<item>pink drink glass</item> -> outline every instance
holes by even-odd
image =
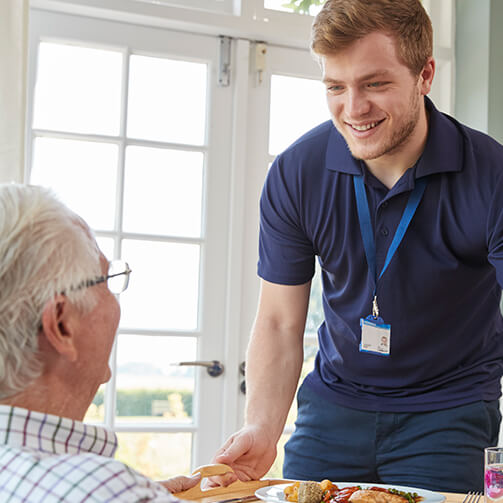
[[[503,503],[503,447],[490,447],[485,449],[485,464],[484,489],[485,503]]]

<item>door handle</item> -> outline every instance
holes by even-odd
[[[184,366],[199,366],[206,367],[207,373],[212,377],[217,377],[224,373],[224,365],[220,361],[216,360],[211,361],[188,361],[173,363],[173,365]]]

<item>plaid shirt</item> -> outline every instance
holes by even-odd
[[[4,503],[13,502],[45,503],[54,502],[142,502],[171,503],[179,501],[168,492],[162,485],[147,478],[112,457],[117,447],[117,435],[101,427],[93,426],[69,419],[0,404],[0,501]]]

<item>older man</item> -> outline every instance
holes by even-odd
[[[120,308],[115,296],[127,287],[130,270],[125,262],[109,262],[99,250],[90,230],[84,221],[57,200],[48,190],[39,187],[10,184],[0,186],[0,500],[32,502],[71,501],[170,502],[176,500],[170,493],[180,491],[195,485],[196,479],[176,477],[162,483],[154,482],[113,458],[117,445],[116,435],[104,428],[85,424],[81,422],[99,386],[111,377],[108,362],[120,316]]]

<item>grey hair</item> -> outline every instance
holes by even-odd
[[[0,400],[21,391],[42,374],[43,366],[38,354],[38,338],[44,306],[57,294],[64,292],[69,301],[85,312],[93,308],[96,300],[91,288],[73,289],[83,281],[101,275],[100,253],[90,230],[84,221],[58,200],[50,190],[42,187],[17,184],[0,184]]]

